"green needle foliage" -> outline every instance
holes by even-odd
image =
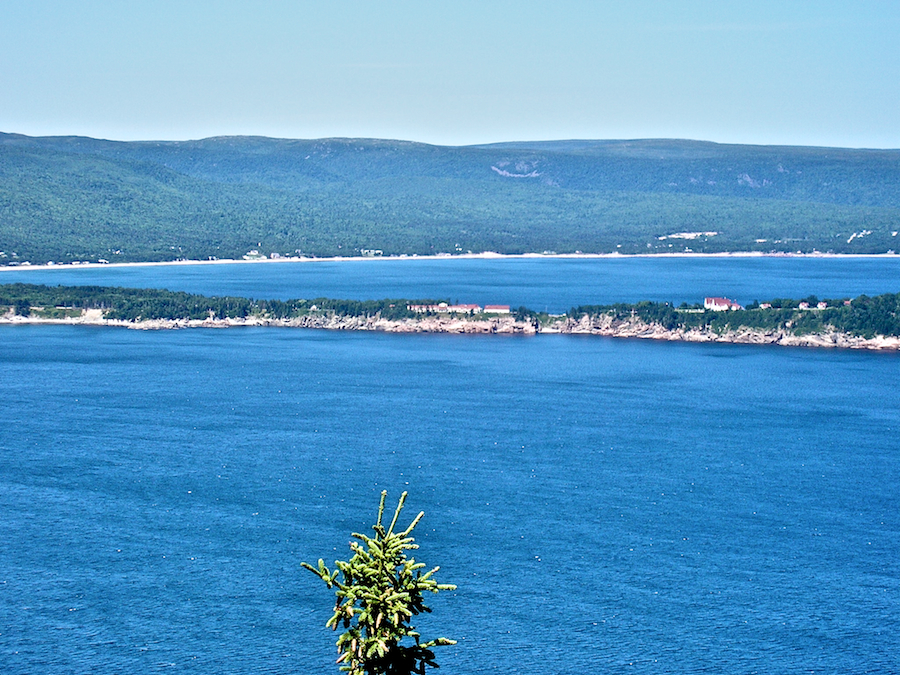
[[[333,616],[325,625],[336,631],[339,625],[345,629],[337,641],[340,669],[354,675],[399,675],[424,674],[426,666],[438,668],[432,647],[455,644],[454,640],[439,638],[421,643],[419,634],[410,623],[412,616],[432,610],[424,604],[423,593],[456,589],[454,585],[437,583],[433,577],[439,566],[423,574],[424,565],[407,556],[406,551],[419,548],[410,534],[425,513],[421,511],[406,529],[398,533],[394,529],[407,496],[406,491],[402,494],[390,525],[385,529],[382,520],[387,492],[382,491],[374,537],[356,533],[351,534],[357,541],[349,543],[354,555],[349,561],[335,561],[336,569],[331,572],[320,558],[317,568],[305,562],[300,564],[321,578],[329,588],[336,588],[336,599]],[[411,638],[413,644],[403,644],[404,638]]]

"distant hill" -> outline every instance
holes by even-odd
[[[125,261],[242,256],[253,249],[267,255],[359,255],[361,250],[381,250],[385,255],[475,252],[610,252],[633,253],[750,251],[880,253],[900,248],[900,151],[729,145],[682,140],[560,141],[445,147],[409,142],[366,139],[287,140],[256,137],[227,137],[181,142],[118,142],[79,137],[33,137],[0,133],[0,263],[93,260]]]

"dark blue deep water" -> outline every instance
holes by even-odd
[[[418,556],[460,589],[434,597],[434,614],[419,622],[425,637],[442,634],[460,641],[438,653],[446,675],[593,673],[900,673],[900,355],[727,345],[670,344],[576,336],[461,336],[336,333],[275,328],[146,332],[90,327],[0,325],[0,673],[335,673],[332,633],[324,629],[333,596],[299,561],[346,559],[348,534],[372,524],[380,490],[410,491],[407,519],[424,509]],[[842,268],[845,281],[827,278],[834,287],[855,283],[868,293],[881,292]],[[823,296],[813,277],[795,283]],[[744,272],[726,283],[745,284]]]

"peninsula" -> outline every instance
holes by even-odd
[[[561,316],[535,312],[524,307],[451,305],[446,301],[391,299],[368,301],[327,299],[263,300],[235,297],[210,297],[158,289],[134,289],[92,286],[52,286],[25,284],[0,285],[0,324],[69,324],[123,327],[133,329],[224,328],[243,326],[264,326],[406,333],[504,334],[567,334],[693,342],[709,342],[900,351],[900,293],[850,299],[776,299],[743,307],[720,298],[707,298],[705,304],[674,306],[670,303],[646,302],[630,304],[576,306]]]

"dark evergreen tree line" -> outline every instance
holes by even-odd
[[[804,299],[812,309],[799,309],[800,300],[778,299],[772,301],[769,308],[761,308],[757,301],[745,309],[733,311],[697,311],[700,307],[675,307],[669,303],[643,301],[635,304],[587,305],[572,308],[568,313],[569,317],[578,320],[585,316],[609,315],[616,319],[636,318],[647,323],[657,324],[668,330],[687,329],[708,329],[719,332],[744,328],[763,331],[785,331],[799,335],[822,332],[832,329],[837,331],[869,338],[877,335],[900,336],[900,293],[871,297],[863,295],[853,299],[827,299],[825,309],[815,309],[818,299],[814,296]]]
[[[52,286],[16,283],[0,286],[0,307],[9,307],[17,314],[27,314],[38,307],[47,315],[54,315],[54,310],[78,309],[103,309],[107,318],[123,320],[235,318],[258,316],[276,319],[287,319],[314,312],[332,313],[343,316],[379,316],[389,319],[407,318],[417,315],[408,309],[409,301],[401,299],[370,300],[366,301],[332,299],[328,298],[281,300],[260,300],[230,296],[212,297],[160,289],[143,289],[91,286]],[[416,300],[415,304],[437,304],[435,300]]]
[[[349,317],[380,317],[393,320],[423,316],[408,309],[409,304],[436,304],[441,301],[393,299],[373,300],[348,300],[324,298],[283,300],[261,300],[229,296],[211,297],[170,290],[90,286],[52,286],[15,283],[0,286],[0,310],[25,315],[35,312],[42,316],[60,316],[71,310],[102,309],[107,318],[130,321],[160,319],[246,318],[252,316],[275,319],[288,319],[312,313],[323,313]],[[827,299],[825,309],[815,309],[819,299],[813,296],[803,299],[812,309],[799,309],[800,300],[774,299],[765,309],[757,302],[742,310],[720,312],[703,310],[699,305],[676,307],[670,303],[645,301],[633,304],[583,305],[570,309],[567,316],[575,321],[587,316],[608,315],[619,320],[633,318],[671,330],[684,329],[708,329],[720,332],[745,328],[764,331],[785,331],[800,335],[832,330],[865,337],[878,335],[900,336],[900,293],[871,297],[863,295],[853,299]],[[550,320],[547,316],[519,306],[514,315],[519,321]]]

